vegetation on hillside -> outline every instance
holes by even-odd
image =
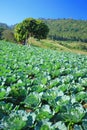
[[[8,28],[7,24],[1,23],[0,24],[0,41],[2,38],[2,32],[7,29],[8,29]]]
[[[6,24],[2,23],[0,23],[0,40],[10,41],[11,42],[15,42],[14,33],[14,32],[13,28],[12,28]]]
[[[43,20],[48,27],[49,27],[49,31],[48,38],[49,38],[53,40],[61,40],[65,41],[63,40],[78,41],[87,42],[87,21],[82,20],[66,19],[40,19],[38,20]],[[2,35],[3,30],[7,29],[5,30],[10,29],[11,31],[11,28],[14,32],[14,27],[16,26],[15,24],[12,28],[7,26],[6,24],[0,23],[0,38],[1,40],[3,33]]]
[[[87,44],[86,46],[87,38],[87,21],[80,20],[68,19],[39,19],[39,20],[31,18],[26,18],[28,19],[23,20],[23,22],[9,27],[9,26],[6,25],[8,24],[0,23],[0,40],[2,40],[14,42],[22,42],[27,40],[28,43],[32,43],[32,38],[30,39],[27,38],[31,37],[39,39],[46,38],[47,35],[48,39],[55,40],[55,42],[51,42],[47,40],[46,42],[40,41],[42,42],[35,41],[35,45],[37,43],[39,44],[36,46],[40,46],[42,47],[56,49],[56,50],[63,49],[64,51],[64,47],[69,49],[71,50],[73,49],[86,51],[87,49]],[[14,34],[15,32],[15,36],[14,38]],[[48,32],[49,30],[49,34]],[[56,42],[57,41],[59,42]],[[34,46],[34,43],[33,44]],[[58,48],[59,46],[59,49]]]
[[[78,41],[87,42],[87,21],[80,20],[68,19],[43,19],[43,20],[48,26],[50,30],[49,33],[48,37],[51,39],[56,40],[63,40]]]

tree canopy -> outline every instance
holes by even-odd
[[[25,44],[26,40],[30,37],[33,37],[38,39],[42,39],[46,38],[49,31],[49,29],[47,25],[41,20],[37,20],[32,18],[27,18],[20,23],[15,26],[15,37],[18,42],[23,43]]]

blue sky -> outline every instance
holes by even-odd
[[[5,23],[9,24],[7,25],[12,25],[20,22],[26,18],[30,17],[37,18],[55,18],[53,19],[60,18],[65,18],[82,19],[87,20],[87,0],[0,0],[0,22]]]

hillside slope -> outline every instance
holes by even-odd
[[[87,43],[79,42],[75,42],[61,41],[56,41],[55,39],[55,41],[47,39],[38,41],[39,40],[37,40],[33,38],[31,38],[31,44],[29,40],[29,43],[32,47],[33,46],[39,47],[42,48],[46,48],[54,50],[66,52],[70,52],[79,54],[83,54],[87,55],[87,50],[86,52],[87,47]]]
[[[48,37],[55,40],[67,40],[78,41],[87,42],[87,21],[80,20],[66,19],[42,19],[48,26],[50,30]]]

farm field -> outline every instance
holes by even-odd
[[[87,55],[76,54],[69,52],[60,52],[49,49],[45,49],[32,46],[29,47],[25,45],[25,46],[15,44],[7,42],[0,41],[0,130],[87,130]]]

